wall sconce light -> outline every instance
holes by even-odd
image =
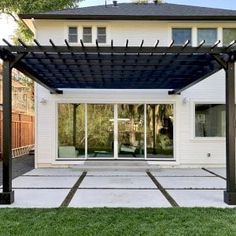
[[[182,101],[183,105],[186,105],[188,102],[188,98],[186,97],[184,97]]]
[[[43,97],[40,101],[40,103],[44,105],[47,104],[47,100],[44,98]]]

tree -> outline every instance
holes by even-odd
[[[12,16],[18,23],[18,28],[16,32],[16,36],[21,38],[26,41],[30,41],[33,37],[33,35],[31,31],[22,23],[24,22],[19,21],[17,17],[17,14],[28,13],[45,12],[55,10],[61,10],[67,8],[73,8],[77,6],[80,0],[16,0],[1,0],[0,3],[0,12],[8,14]]]

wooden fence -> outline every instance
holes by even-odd
[[[34,116],[22,114],[14,113],[12,115],[12,143],[13,157],[25,154],[24,152],[28,152],[28,149],[32,148],[34,144],[35,133],[34,132]],[[2,134],[2,120],[3,114],[1,110],[0,113],[0,158],[2,155],[2,139],[3,141]]]

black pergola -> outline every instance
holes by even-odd
[[[14,193],[12,189],[11,123],[11,114],[12,110],[11,103],[11,72],[14,67],[38,83],[46,88],[53,94],[63,94],[63,89],[70,88],[115,89],[168,89],[170,95],[176,95],[188,88],[222,69],[226,70],[226,154],[227,176],[227,187],[224,196],[225,202],[229,204],[236,204],[236,182],[235,159],[235,57],[235,49],[236,41],[224,47],[219,47],[220,40],[211,46],[205,46],[204,41],[196,47],[191,47],[189,40],[183,46],[175,46],[173,40],[168,47],[159,46],[159,41],[152,47],[148,47],[144,46],[144,40],[138,47],[130,46],[128,39],[125,46],[115,46],[112,40],[110,46],[100,46],[97,42],[95,47],[86,47],[81,40],[81,46],[72,46],[65,40],[65,46],[57,46],[50,40],[50,46],[41,45],[38,41],[34,40],[35,46],[27,45],[19,39],[20,46],[14,46],[5,40],[3,40],[7,46],[0,46],[0,57],[3,61],[3,190],[0,194],[0,204],[11,204],[14,200]]]

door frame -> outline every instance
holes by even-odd
[[[56,139],[55,137],[56,145],[56,156],[55,161],[74,161],[97,160],[120,160],[153,161],[176,161],[176,101],[169,101],[143,102],[139,101],[135,102],[120,102],[116,103],[112,102],[99,102],[93,101],[95,102],[75,101],[69,101],[63,100],[65,101],[58,101],[54,104],[56,104],[56,117],[55,115],[56,121],[55,123],[56,127],[55,131]],[[79,103],[85,105],[85,157],[79,158],[58,158],[58,146],[59,142],[58,137],[58,108],[59,104],[71,104],[74,103]],[[146,141],[147,136],[146,114],[146,109],[148,104],[169,104],[173,105],[173,158],[147,158],[147,139]],[[87,148],[88,150],[88,144],[87,140],[88,132],[87,127],[88,129],[87,116],[87,104],[95,104],[114,105],[114,131],[113,129],[114,135],[114,157],[88,157]],[[140,104],[144,105],[144,157],[140,158],[122,157],[118,157],[118,104]]]

